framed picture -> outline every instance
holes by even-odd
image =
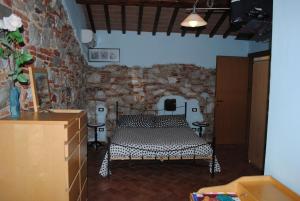
[[[41,111],[43,110],[47,110],[51,109],[51,99],[49,87],[48,78],[48,73],[46,69],[40,68],[29,67],[29,76],[32,92],[34,111],[35,112]]]
[[[118,48],[90,48],[88,51],[88,61],[91,62],[119,62],[120,60],[120,49]]]

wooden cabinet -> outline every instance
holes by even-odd
[[[86,129],[87,120],[86,113],[79,110],[53,110],[55,111],[44,113],[36,113],[24,112],[18,120],[10,119],[0,119],[0,201],[87,201],[87,127]]]

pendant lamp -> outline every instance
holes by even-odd
[[[199,27],[207,25],[207,23],[200,15],[196,13],[196,6],[198,2],[198,0],[197,0],[193,7],[193,9],[192,13],[191,13],[181,22],[181,26],[186,27]]]

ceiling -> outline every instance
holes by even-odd
[[[224,39],[230,35],[236,36],[236,39],[241,39],[250,40],[254,38],[253,33],[246,35],[239,30],[230,25],[230,0],[214,0],[213,8],[223,8],[225,9],[209,10],[198,10],[198,12],[208,23],[205,27],[193,28],[180,27],[180,22],[192,11],[186,10],[192,8],[195,2],[190,0],[123,0],[119,1],[115,0],[76,0],[76,3],[81,4],[85,6],[86,18],[90,27],[94,32],[97,30],[106,30],[109,34],[113,30],[119,30],[126,34],[126,31],[136,31],[138,35],[144,32],[152,32],[153,36],[158,32],[163,32],[170,36],[173,33],[179,33],[184,37],[187,33],[194,34],[196,38],[203,34],[208,34],[210,38],[216,35],[222,35]],[[196,8],[207,8],[207,0],[199,0]]]

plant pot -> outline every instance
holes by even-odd
[[[10,103],[10,107],[11,117],[14,118],[19,118],[20,116],[20,105],[19,101],[20,93],[19,89],[15,86],[11,87],[10,91],[10,95],[9,99]]]

